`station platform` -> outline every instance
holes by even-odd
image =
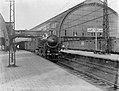
[[[0,52],[0,91],[103,91],[102,89],[91,84],[72,74],[68,72],[64,69],[53,63],[30,52],[24,51],[17,51],[16,54],[16,63],[17,67],[7,67],[8,65],[8,53],[4,52]]]
[[[99,58],[107,59],[115,61],[119,61],[119,55],[117,54],[104,54],[106,55],[102,54],[94,54],[94,52],[90,52],[77,50],[61,50],[61,52],[64,52],[74,54],[79,54],[80,55],[92,57]]]

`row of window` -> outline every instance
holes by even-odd
[[[49,30],[51,28],[56,28],[58,24],[57,22],[51,23],[53,22],[46,24],[42,26],[41,26],[35,30],[39,30],[40,32],[40,30],[45,31]]]
[[[95,32],[90,32],[92,33],[87,33],[92,36],[96,36],[96,34]],[[97,33],[97,37],[98,36],[102,37],[103,35],[103,33],[101,32],[99,33]]]
[[[88,39],[84,37],[85,38],[80,37],[82,38],[61,38],[61,41],[75,41],[73,40],[77,41],[82,40],[86,40],[85,42],[92,42],[92,40],[87,40]]]
[[[96,36],[96,33],[94,32],[87,32],[87,36],[91,36],[94,37]],[[72,36],[78,36],[78,32],[72,32]],[[100,31],[98,34],[97,32],[97,36],[102,37],[103,35],[102,31],[101,33]],[[83,37],[86,35],[83,31],[81,34],[82,38]],[[67,36],[67,30],[65,30],[65,36]],[[69,35],[68,34],[68,36],[69,36]]]
[[[71,41],[76,40],[80,40],[80,38],[61,38],[62,41]]]

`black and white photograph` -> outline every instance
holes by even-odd
[[[119,0],[0,0],[0,91],[119,91]]]

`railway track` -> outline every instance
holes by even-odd
[[[97,84],[95,85],[100,86],[106,89],[113,88],[115,84],[115,80],[113,83],[110,79],[112,78],[115,79],[115,75],[113,74],[116,74],[116,70],[115,68],[111,68],[107,66],[103,66],[99,64],[93,64],[88,62],[84,62],[77,58],[72,58],[71,55],[68,59],[68,57],[61,56],[63,57],[60,57],[57,63],[59,65],[63,67],[64,67],[69,70],[74,74],[78,76],[82,77],[82,78],[87,80],[93,84]],[[119,87],[119,83],[118,86],[116,83],[117,87]],[[90,70],[87,70],[88,69]]]

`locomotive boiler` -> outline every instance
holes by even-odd
[[[51,34],[53,35],[48,36],[46,39],[42,39],[38,40],[38,47],[36,49],[36,54],[37,54],[44,57],[48,59],[53,59],[53,61],[57,61],[59,55],[60,47],[59,38],[55,35]]]

